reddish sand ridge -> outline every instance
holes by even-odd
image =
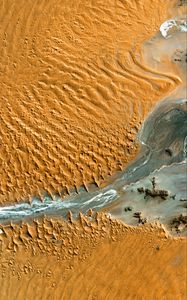
[[[0,137],[1,141],[0,154],[0,202],[12,202],[26,198],[35,194],[42,195],[42,191],[62,193],[70,188],[94,182],[98,185],[116,170],[121,169],[134,158],[138,148],[134,143],[135,137],[140,125],[156,102],[177,85],[178,79],[174,76],[157,75],[145,68],[143,64],[138,64],[135,53],[144,41],[153,36],[163,21],[168,18],[168,12],[172,5],[172,0],[163,1],[159,0],[151,1],[147,0],[133,1],[58,1],[54,0],[42,1],[7,1],[0,1],[0,18],[1,22],[0,35],[0,103],[1,107],[0,124]]]
[[[162,98],[179,83],[178,75],[163,75],[150,70],[145,64],[140,52],[141,44],[157,32],[161,23],[170,17],[169,10],[176,1],[146,0],[89,1],[57,0],[8,0],[0,2],[0,119],[0,203],[19,201],[35,194],[42,196],[42,190],[63,194],[63,190],[93,182],[99,185],[116,170],[121,169],[135,157],[138,147],[134,142],[137,131],[148,113],[157,101]],[[133,228],[127,226],[102,214],[98,214],[92,222],[83,216],[76,222],[66,222],[56,218],[36,220],[16,225],[12,224],[0,226],[0,300],[143,300],[186,300],[186,238],[176,239],[169,237],[162,227],[149,225]],[[168,70],[173,70],[168,64]]]
[[[166,233],[161,227],[145,226],[134,229],[126,226],[117,221],[108,219],[100,213],[95,220],[91,222],[86,218],[82,216],[79,222],[68,223],[58,220],[45,219],[34,223],[2,227],[0,237],[1,254],[0,273],[0,280],[1,288],[0,299],[13,300],[33,299],[42,300],[48,299],[61,300],[106,300],[111,299],[122,300],[126,299],[145,300],[181,300],[186,299],[185,265],[186,257],[186,239],[175,239],[167,237]]]

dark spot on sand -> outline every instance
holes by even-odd
[[[178,233],[185,229],[186,227],[187,229],[187,215],[185,216],[181,214],[182,215],[178,215],[180,216],[174,218],[171,222],[172,228],[173,226]]]
[[[152,185],[152,189],[145,189],[145,194],[144,199],[146,199],[147,197],[156,198],[154,197],[159,197],[164,200],[166,200],[169,195],[169,192],[166,190],[162,190],[156,189],[156,180],[154,176],[151,180]]]
[[[166,200],[169,194],[168,191],[164,190],[154,190],[146,189],[145,192],[145,198],[144,196],[145,200],[148,196],[152,198],[159,197],[164,200]]]
[[[151,180],[153,190],[157,189],[156,188],[156,180],[154,176]]]
[[[145,192],[143,187],[139,187],[141,188],[137,188],[137,191],[140,193],[144,193]]]
[[[172,150],[168,148],[166,148],[165,151],[165,153],[171,157],[173,154]]]
[[[142,215],[142,213],[141,212],[138,212],[134,213],[133,217],[137,218],[138,219],[138,223],[140,224],[144,224],[147,223],[147,218],[143,218]]]
[[[132,211],[134,209],[130,206],[128,206],[124,208],[125,213],[126,212],[129,211]]]
[[[137,188],[137,191],[142,194],[144,194],[144,199],[146,199],[147,197],[156,198],[154,197],[159,197],[164,200],[166,200],[169,195],[169,192],[166,190],[162,190],[156,189],[156,181],[155,177],[152,177],[151,181],[152,185],[152,189],[145,189],[142,187]]]

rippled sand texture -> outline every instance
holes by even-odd
[[[134,158],[137,151],[137,146],[134,142],[136,134],[142,122],[155,103],[177,85],[178,80],[175,76],[157,73],[150,69],[139,59],[141,55],[139,50],[142,43],[155,33],[163,21],[168,18],[168,12],[172,5],[172,0],[163,1],[159,0],[151,1],[146,0],[126,1],[60,1],[56,0],[24,1],[0,1],[0,103],[1,107],[0,124],[0,202],[13,202],[17,200],[28,199],[32,195],[41,195],[45,191],[51,194],[56,193],[62,194],[72,188],[95,182],[98,186],[110,175],[115,171],[121,169]]]
[[[149,300],[178,300],[185,299],[185,267],[186,239],[177,240],[169,238],[164,230],[160,227],[146,226],[133,229],[117,221],[113,221],[100,214],[91,222],[86,218],[82,216],[80,221],[69,223],[47,219],[31,224],[14,225],[1,228],[0,241],[0,251],[1,255],[0,270],[1,299],[12,300],[34,299],[41,300],[51,299],[58,300],[107,300],[111,299],[122,300],[138,300],[142,299]]]
[[[103,185],[106,179],[117,170],[123,169],[135,156],[138,150],[138,146],[135,141],[137,132],[145,118],[157,101],[165,96],[179,84],[180,73],[171,73],[170,67],[155,71],[154,66],[149,67],[149,55],[144,58],[141,52],[143,42],[154,36],[163,22],[171,17],[170,10],[176,1],[149,0],[93,1],[80,0],[0,1],[0,139],[0,203],[27,200],[36,194],[42,196],[45,191],[58,197],[75,187],[92,184]],[[48,218],[23,221],[19,224],[8,223],[0,226],[0,300],[153,300],[186,300],[186,238],[171,238],[160,224],[131,227],[100,213],[91,219],[91,211],[88,218],[80,214],[78,221],[73,221],[70,213],[66,222],[59,218]],[[177,2],[183,10],[183,5],[186,1],[181,0]]]

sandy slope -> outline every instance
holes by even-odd
[[[9,226],[2,228],[3,232],[0,236],[1,244],[0,284],[1,286],[0,299],[13,300],[33,299],[42,300],[48,299],[61,300],[100,300],[111,299],[122,300],[126,299],[165,300],[185,300],[185,283],[186,239],[175,239],[168,237],[163,228],[148,225],[134,229],[126,226],[114,220],[110,220],[103,215],[99,215],[95,221],[90,222],[87,218],[83,217],[77,222],[69,223],[47,219],[27,225]]]
[[[155,103],[177,85],[178,79],[173,75],[165,76],[161,74],[156,74],[145,66],[143,62],[139,63],[138,54],[142,42],[154,35],[163,21],[168,18],[168,9],[172,7],[172,1],[151,0],[133,1],[59,1],[53,0],[27,1],[21,0],[17,1],[0,1],[0,106],[1,111],[0,120],[0,202],[21,200],[35,194],[42,195],[43,191],[62,194],[70,188],[93,182],[99,184],[115,171],[121,169],[134,158],[137,151],[137,146],[134,142],[137,131],[145,117]]]
[[[50,193],[62,193],[70,188],[94,182],[98,185],[115,171],[122,168],[133,159],[137,152],[137,146],[134,142],[136,134],[145,117],[157,101],[177,85],[179,81],[178,76],[156,73],[147,67],[140,53],[141,44],[156,33],[160,24],[169,17],[169,9],[174,3],[170,0],[119,0],[115,1],[59,0],[0,0],[0,188],[0,203],[19,201],[34,194],[41,195],[44,190]],[[18,225],[11,224],[0,228],[0,300],[103,300],[107,299],[124,300],[184,300],[186,293],[185,279],[186,275],[186,240],[169,238],[163,228],[149,226],[133,229],[101,215],[92,223],[83,217],[77,223],[68,223],[55,219],[31,222]]]

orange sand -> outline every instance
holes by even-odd
[[[134,141],[139,127],[156,102],[177,86],[179,79],[177,75],[154,72],[146,65],[140,51],[143,42],[153,36],[158,30],[161,23],[169,18],[169,10],[175,2],[170,0],[108,0],[82,1],[64,0],[8,0],[0,2],[0,119],[0,203],[13,202],[28,198],[35,194],[42,196],[43,191],[62,194],[72,188],[93,183],[99,185],[117,170],[124,168],[136,155],[138,147]],[[99,214],[93,223],[82,216],[80,221],[67,223],[61,220],[48,219],[16,225],[0,226],[0,300],[124,300],[186,300],[186,240],[170,238],[162,227],[150,225],[132,228]]]
[[[20,1],[7,0],[0,2],[0,103],[1,107],[0,124],[0,203],[26,199],[35,194],[42,196],[43,192],[64,194],[71,188],[94,182],[99,185],[115,171],[121,169],[134,158],[137,152],[137,146],[134,142],[138,130],[145,117],[157,101],[175,87],[179,80],[175,75],[156,74],[142,63],[138,63],[137,56],[143,42],[153,36],[163,21],[168,18],[169,10],[173,5],[174,1],[168,0],[112,1],[82,1],[64,0]]]
[[[0,229],[4,232],[0,234],[1,259],[0,280],[1,291],[0,300],[22,300],[31,299],[43,300],[47,299],[60,300],[103,300],[107,299],[124,300],[185,300],[186,289],[185,284],[186,271],[185,267],[186,255],[186,239],[175,239],[168,237],[163,228],[150,225],[134,229],[126,226],[119,222],[110,220],[101,214],[97,216],[96,220],[91,222],[82,216],[80,221],[69,223],[61,221],[47,219],[30,224],[23,224],[19,226],[8,226]]]

